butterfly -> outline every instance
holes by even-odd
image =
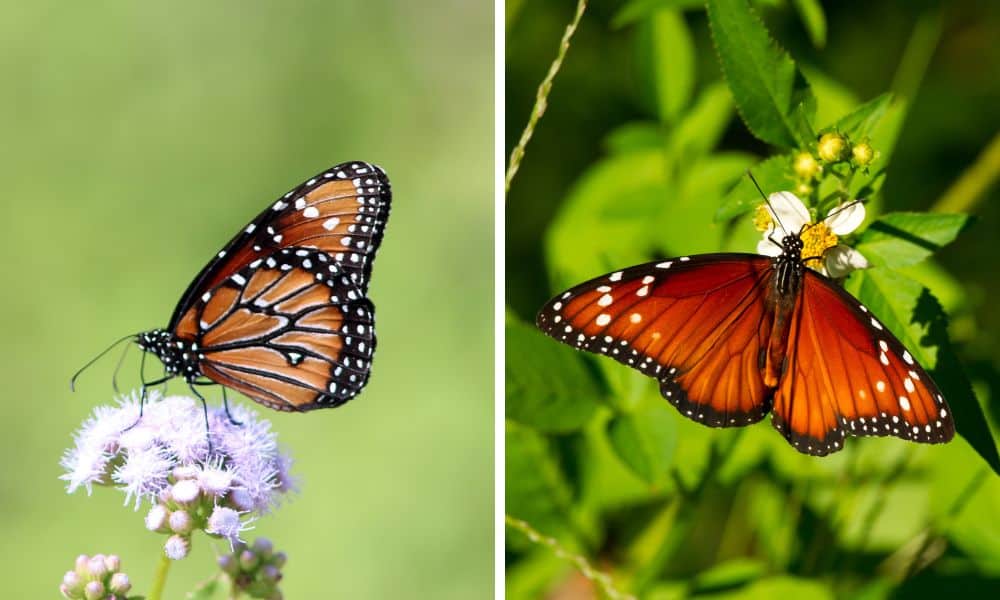
[[[143,332],[131,338],[146,354],[152,354],[164,364],[164,378],[143,383],[143,389],[181,376],[204,403],[194,385],[218,384],[237,391],[270,408],[291,412],[339,406],[357,395],[368,381],[376,342],[373,304],[366,295],[375,254],[381,242],[390,208],[391,190],[384,170],[365,162],[348,162],[330,168],[290,190],[241,230],[196,276],[181,297],[166,328]]]
[[[894,335],[865,306],[829,278],[807,266],[807,262],[821,257],[803,256],[803,237],[808,225],[771,239],[781,250],[776,256],[734,253],[696,255],[651,262],[606,274],[574,287],[550,300],[537,314],[536,325],[549,336],[581,350],[606,355],[657,380],[661,395],[689,419],[712,427],[735,427],[756,423],[772,412],[772,425],[800,452],[820,456],[842,450],[846,436],[893,436],[917,442],[942,443],[954,437],[954,425],[948,405],[932,379]]]

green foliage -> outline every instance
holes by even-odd
[[[545,264],[528,296],[540,303],[553,293],[617,268],[669,256],[720,251],[753,252],[761,236],[750,221],[762,198],[745,173],[749,168],[765,192],[795,190],[818,220],[843,201],[866,200],[866,227],[839,240],[863,253],[873,268],[853,272],[844,283],[926,366],[950,403],[959,435],[949,445],[923,446],[889,438],[850,438],[842,452],[820,459],[796,453],[766,422],[733,430],[710,429],[685,418],[664,401],[654,381],[607,358],[570,353],[565,366],[593,386],[580,412],[545,384],[535,400],[523,396],[524,384],[508,371],[508,401],[522,407],[542,398],[573,425],[554,432],[526,417],[508,423],[508,509],[600,566],[627,592],[642,598],[878,598],[912,595],[924,579],[944,581],[960,569],[974,586],[1000,574],[1000,524],[988,517],[1000,503],[1000,466],[982,383],[970,380],[959,358],[963,349],[944,309],[959,314],[965,331],[975,328],[968,286],[938,261],[953,241],[965,239],[972,218],[963,214],[921,213],[911,196],[887,199],[883,184],[907,177],[893,168],[900,141],[918,124],[907,119],[935,37],[934,19],[918,18],[896,78],[884,77],[884,93],[866,101],[812,57],[808,69],[800,68],[743,0],[708,0],[706,28],[695,2],[632,0],[615,13],[612,24],[631,34],[636,53],[631,102],[639,109],[591,134],[595,147],[550,207],[540,249]],[[579,579],[577,571],[522,535],[508,537],[509,599],[571,593]],[[772,11],[797,12],[814,46],[822,49],[834,6],[797,0],[753,3],[771,23]],[[519,330],[508,336],[507,351],[550,360],[539,340]],[[578,106],[566,97],[549,127],[576,125]],[[523,203],[513,197],[507,226],[519,226],[518,211],[544,201],[526,189]],[[713,45],[719,68],[691,58],[687,49]],[[826,133],[838,139],[844,152],[823,159],[819,138]],[[558,152],[548,159],[539,153],[540,170],[557,168],[566,157]],[[767,154],[745,141],[749,134],[773,147]],[[803,155],[817,162],[816,172],[795,168]],[[508,262],[508,274],[536,268],[533,264]],[[843,48],[840,31],[832,27],[829,48]],[[569,61],[595,57],[584,45]],[[601,62],[602,70],[623,71],[625,64]],[[877,44],[851,50],[870,58]],[[514,311],[526,320],[537,305]],[[675,33],[672,39],[652,39],[658,31]],[[553,380],[564,379],[563,367],[553,367]],[[870,146],[870,157],[853,150]],[[561,144],[567,129],[553,133]]]
[[[586,367],[579,354],[567,347],[550,343],[535,327],[518,322],[515,317],[509,317],[505,329],[508,351],[505,357],[506,391],[506,416],[543,432],[564,432],[577,429],[591,417],[601,398],[600,383]]]
[[[816,99],[804,77],[790,57],[770,37],[763,25],[750,10],[746,0],[707,0],[709,20],[720,63],[741,115],[749,130],[762,140],[779,147],[790,148],[810,143],[813,139],[810,124],[816,112]]]

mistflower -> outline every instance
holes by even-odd
[[[234,590],[244,591],[253,598],[281,599],[283,596],[277,584],[284,578],[281,570],[288,559],[283,552],[274,552],[273,544],[265,538],[258,538],[250,547],[241,542],[233,545],[232,553],[218,557],[218,565],[230,580]]]
[[[121,564],[119,556],[98,554],[91,557],[80,555],[75,561],[75,568],[65,574],[59,587],[60,591],[65,598],[82,600],[96,598],[103,600],[124,600],[132,587],[128,577],[125,573],[120,572]]]
[[[812,223],[809,211],[799,198],[793,193],[785,191],[771,194],[768,198],[768,203],[758,214],[755,224],[763,233],[763,238],[758,244],[757,253],[769,256],[779,256],[783,250],[774,240],[779,240],[785,232],[800,234],[803,242],[802,258],[822,257],[805,262],[808,266],[826,275],[836,278],[844,277],[853,270],[869,267],[869,263],[861,253],[850,247],[839,243],[839,237],[853,232],[865,219],[864,205],[860,202],[839,205],[831,209],[823,221]],[[778,223],[785,229],[780,230]]]
[[[90,493],[93,485],[115,485],[125,493],[125,502],[137,509],[147,500],[152,506],[144,520],[148,530],[171,535],[165,545],[165,554],[174,559],[182,558],[189,553],[191,533],[198,529],[235,543],[256,517],[278,505],[280,497],[295,487],[288,470],[292,460],[280,451],[270,423],[243,407],[231,407],[233,418],[240,424],[235,426],[221,408],[209,408],[207,434],[201,401],[183,396],[162,397],[154,391],[150,395],[140,420],[137,392],[121,398],[117,407],[98,407],[74,435],[74,445],[62,458],[68,493],[83,487]]]

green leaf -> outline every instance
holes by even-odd
[[[925,288],[918,283],[898,273],[885,268],[878,267],[854,272],[845,287],[891,330],[924,368],[928,371],[946,399],[951,410],[957,431],[996,472],[1000,475],[1000,459],[984,414],[973,392],[970,384],[950,344],[947,331],[947,318],[937,299]]]
[[[736,558],[715,565],[697,575],[694,581],[695,588],[699,594],[712,591],[743,586],[759,578],[767,572],[767,565],[760,561],[750,558]]]
[[[556,537],[574,536],[575,528],[571,520],[573,512],[571,488],[550,444],[544,436],[529,428],[507,420],[505,435],[505,511],[512,516],[526,521],[542,533]]]
[[[748,176],[743,175],[736,182],[734,187],[725,197],[722,204],[716,212],[714,219],[717,222],[729,220],[752,211],[759,205],[763,203],[763,198]],[[790,189],[792,182],[789,176],[789,157],[781,155],[771,157],[751,168],[750,171],[766,194],[784,190]]]
[[[835,597],[831,590],[820,581],[790,576],[778,575],[757,580],[749,585],[732,592],[724,592],[717,595],[699,595],[699,597],[708,600],[714,598],[725,598],[729,600],[772,600],[776,598],[793,598],[797,600],[831,600]]]
[[[738,109],[749,130],[761,140],[783,148],[795,148],[812,142],[808,126],[815,116],[816,100],[806,80],[793,61],[770,37],[766,29],[750,8],[746,0],[708,0],[707,6],[712,35],[723,72],[730,87]]]
[[[659,10],[654,13],[643,23],[637,40],[640,48],[640,68],[645,74],[645,80],[650,82],[660,122],[671,123],[675,121],[690,101],[694,85],[694,47],[690,32],[683,18],[679,13],[668,10]]]
[[[945,245],[953,241],[970,222],[969,215],[956,214],[900,212],[885,214],[870,224],[861,235],[856,247],[873,265],[879,266],[900,267],[914,264],[926,258]]]
[[[623,154],[635,151],[643,151],[662,148],[664,143],[664,137],[660,124],[647,122],[630,122],[613,129],[606,137],[604,143],[610,154]]]
[[[608,424],[608,439],[619,458],[639,477],[647,483],[652,484],[663,481],[668,474],[676,444],[676,434],[675,419],[668,411],[668,407],[664,402],[645,403],[642,410],[631,413],[617,415]]]
[[[611,22],[613,28],[619,28],[647,17],[661,10],[677,9],[681,10],[702,9],[704,5],[704,0],[630,0],[615,14]]]
[[[720,81],[706,87],[689,110],[681,118],[670,132],[667,144],[673,164],[682,169],[695,159],[703,156],[716,147],[732,118],[733,102],[728,88]]]
[[[892,93],[885,93],[863,104],[848,114],[842,117],[836,122],[835,127],[838,131],[845,134],[853,141],[859,141],[870,135],[871,131],[875,128],[890,106],[892,99]]]
[[[592,416],[600,400],[603,388],[601,383],[586,366],[580,353],[545,336],[533,327],[508,316],[505,329],[506,350],[505,355],[506,417],[545,432],[566,432],[578,429]]]
[[[217,576],[199,584],[194,590],[186,595],[187,600],[203,600],[222,599],[226,597],[226,592],[225,587],[222,583],[221,576]]]
[[[827,28],[826,18],[822,6],[818,0],[792,0],[806,28],[813,46],[820,49],[824,47],[826,42]]]

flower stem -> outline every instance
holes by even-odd
[[[161,552],[159,564],[158,563],[152,586],[147,597],[148,600],[162,600],[164,589],[168,572],[172,561],[165,554]]]
[[[560,43],[557,55],[536,93],[536,101],[533,107],[527,124],[518,143],[511,152],[508,168],[505,177],[505,195],[509,190],[513,179],[520,165],[525,149],[533,134],[536,124],[543,114],[547,106],[547,98],[552,86],[553,81],[560,68],[565,57],[572,37],[586,9],[587,0],[578,0],[577,6],[573,19],[566,28]]]

